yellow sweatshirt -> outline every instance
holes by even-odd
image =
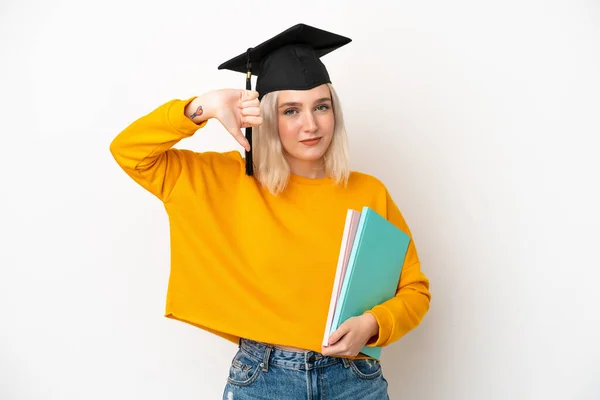
[[[171,266],[168,286],[165,316],[192,324],[236,343],[240,337],[275,344],[298,347],[320,352],[347,209],[361,210],[364,205],[369,206],[410,235],[408,226],[383,184],[372,176],[353,171],[346,188],[338,186],[329,178],[313,179],[292,175],[288,186],[282,194],[274,196],[253,177],[246,176],[244,160],[238,152],[196,152],[172,148],[181,140],[192,135],[207,123],[196,125],[183,114],[189,99],[170,101],[132,123],[112,141],[110,149],[116,161],[129,176],[163,202],[170,222]],[[387,346],[417,326],[430,307],[429,281],[420,269],[420,262],[412,239],[396,296],[371,310],[379,325],[379,334],[369,342],[369,346]]]

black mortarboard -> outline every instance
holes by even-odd
[[[259,99],[269,92],[280,90],[308,90],[325,83],[331,83],[328,71],[319,58],[350,42],[349,38],[303,24],[297,24],[272,38],[220,65],[218,69],[228,69],[246,74],[246,89],[251,91],[251,74],[257,75],[256,90],[259,94]],[[246,175],[253,175],[253,168],[251,154],[252,150],[246,153]],[[252,147],[252,128],[246,128],[246,137]]]

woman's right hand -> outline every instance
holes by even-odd
[[[250,146],[241,129],[248,127],[255,127],[259,125],[263,122],[259,105],[258,92],[254,91],[233,89],[225,89],[210,92],[196,98],[188,104],[185,110],[185,114],[196,123],[200,123],[210,118],[217,118],[225,128],[246,151],[250,151]]]

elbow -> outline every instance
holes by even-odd
[[[118,145],[117,138],[114,138],[111,142],[109,146],[109,150],[113,157],[116,158],[117,158],[118,150]]]
[[[117,163],[118,165],[123,166],[123,158],[121,150],[121,146],[117,137],[112,140],[109,146],[109,150],[113,158]]]
[[[430,309],[431,295],[427,284],[422,283],[406,289],[405,300],[407,305],[407,309],[410,322],[413,328],[421,324],[422,321],[428,313]]]

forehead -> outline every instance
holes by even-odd
[[[284,90],[279,92],[278,103],[280,104],[288,102],[311,103],[317,100],[324,98],[331,98],[329,87],[325,84],[324,84],[309,90]]]

